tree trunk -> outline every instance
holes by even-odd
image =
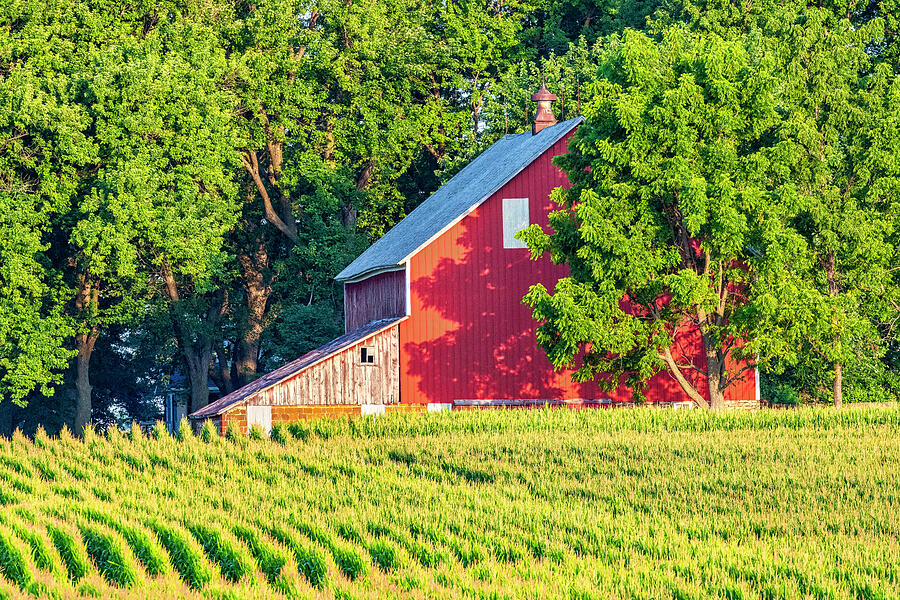
[[[76,336],[77,354],[73,361],[75,372],[75,412],[72,424],[73,433],[80,436],[91,419],[92,409],[92,387],[89,376],[90,368],[90,361],[93,349],[98,337],[96,334],[81,334]]]
[[[686,379],[677,364],[669,348],[665,348],[664,352],[662,353],[661,357],[668,366],[669,371],[679,384],[683,391],[701,408],[709,408],[709,404],[699,391]]]
[[[220,344],[214,353],[210,368],[210,377],[223,395],[228,394],[235,390],[232,374],[232,366],[226,348],[224,344]]]
[[[209,402],[209,391],[208,386],[209,366],[211,359],[211,344],[207,343],[185,344],[184,353],[190,384],[190,391],[189,414],[194,412],[206,406]]]
[[[708,334],[701,325],[701,337],[704,348],[707,366],[706,372],[709,396],[710,400],[709,405],[710,410],[719,410],[725,408],[725,402],[723,381],[725,376],[724,369],[724,363],[720,348],[718,348],[713,337]]]
[[[294,244],[299,242],[297,219],[293,213],[293,209],[289,196],[280,188],[280,179],[283,167],[284,144],[285,132],[283,127],[272,128],[265,110],[259,109],[259,115],[266,137],[266,152],[268,159],[268,167],[262,172],[257,151],[248,149],[240,155],[240,159],[263,201],[264,215],[266,220],[273,225]],[[278,205],[280,212],[276,210],[272,200],[272,194],[277,196]],[[263,174],[268,184],[263,179]]]
[[[833,384],[834,404],[835,407],[842,407],[843,402],[842,399],[842,363],[839,361],[834,364],[834,380]]]
[[[829,294],[832,298],[837,297],[840,291],[837,279],[835,252],[831,251],[826,257],[826,261],[825,268]],[[834,374],[833,387],[833,399],[835,407],[841,407],[843,403],[842,396],[842,361],[838,358],[833,365]],[[841,336],[835,332],[833,339],[834,349],[837,356],[841,356]],[[833,318],[832,324],[835,328],[837,325],[836,319]]]
[[[698,328],[706,361],[706,371],[709,400],[709,409],[718,410],[725,408],[725,354],[715,336],[711,335],[707,328],[715,324],[721,317],[719,312],[709,313],[701,306],[697,311]],[[706,266],[704,273],[708,272],[709,259]],[[724,311],[724,306],[720,303],[720,311]]]
[[[201,329],[194,332],[185,320],[177,282],[170,268],[164,262],[162,269],[166,295],[172,305],[172,313],[176,334],[187,368],[190,385],[189,414],[206,406],[209,402],[209,371],[212,357],[213,339]],[[214,298],[210,303],[206,316],[206,322],[213,331],[217,327],[222,307]]]
[[[271,282],[268,273],[268,254],[263,237],[258,237],[256,249],[252,256],[246,255],[240,257],[246,300],[245,320],[237,346],[235,360],[237,379],[236,386],[240,387],[256,379],[261,339],[266,323],[268,301],[272,291]]]
[[[89,324],[87,317],[90,313],[97,310],[99,299],[99,284],[92,281],[86,274],[81,274],[79,281],[79,285],[75,298],[75,310],[82,320],[83,331],[75,335],[76,355],[72,360],[70,368],[73,372],[70,381],[74,384],[69,396],[74,404],[74,414],[71,424],[73,433],[80,436],[91,419],[92,409],[92,387],[90,383],[90,362],[93,350],[99,335],[99,326]]]

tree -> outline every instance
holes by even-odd
[[[882,387],[883,371],[885,300],[891,286],[888,276],[892,253],[890,209],[897,183],[895,148],[891,130],[898,117],[890,99],[893,78],[889,66],[879,62],[866,50],[883,37],[883,24],[877,19],[858,26],[826,9],[802,9],[795,22],[787,26],[778,40],[770,43],[785,75],[779,97],[782,118],[774,137],[772,182],[793,210],[786,224],[804,239],[806,259],[787,262],[783,271],[759,282],[757,290],[778,280],[793,279],[788,289],[780,285],[778,298],[767,294],[787,321],[768,325],[781,331],[800,352],[782,357],[805,382],[804,388],[814,394],[827,381],[835,406],[843,405],[845,376],[847,369],[863,397],[875,394],[869,387]]]
[[[770,216],[779,207],[767,190],[763,140],[776,125],[772,63],[752,47],[712,35],[689,34],[679,28],[667,30],[659,44],[645,34],[629,31],[611,46],[601,65],[600,78],[568,154],[558,158],[573,187],[554,191],[553,198],[562,208],[550,215],[551,234],[532,224],[522,235],[536,259],[548,253],[554,262],[568,264],[572,274],[560,280],[552,294],[541,285],[533,286],[525,298],[540,323],[537,340],[557,368],[575,363],[578,380],[596,379],[612,389],[623,379],[638,392],[653,374],[666,369],[698,405],[723,408],[726,389],[753,365],[760,345],[753,337],[753,312],[745,291],[759,260],[750,250],[770,240],[779,220]],[[679,344],[693,342],[699,345],[700,355],[679,351]]]
[[[83,132],[85,118],[81,111],[69,105],[59,92],[65,82],[59,71],[60,61],[51,60],[49,49],[32,41],[49,37],[47,21],[52,19],[57,7],[38,2],[24,2],[0,7],[0,183],[0,415],[0,433],[9,433],[12,405],[24,406],[33,394],[51,394],[62,381],[61,373],[73,354],[66,343],[75,333],[72,320],[65,315],[65,304],[72,296],[62,277],[63,268],[49,259],[47,254],[55,220],[63,214],[77,188],[76,167],[92,155],[90,145]]]
[[[53,171],[56,153],[79,135],[58,105],[41,94],[22,94],[15,91],[30,88],[30,74],[15,68],[11,72],[0,76],[0,217],[0,416],[0,434],[10,434],[10,403],[24,407],[31,392],[51,394],[70,355],[63,342],[73,333],[72,323],[64,316],[63,308],[67,294],[56,269],[45,260],[46,236],[54,213],[70,192],[52,178],[44,177]]]
[[[438,154],[454,134],[445,117],[449,105],[443,94],[450,76],[442,40],[433,33],[434,17],[424,6],[412,2],[390,5],[364,2],[274,0],[252,4],[225,3],[227,10],[215,21],[221,45],[229,56],[229,73],[221,85],[237,97],[232,126],[236,134],[242,173],[237,174],[243,200],[239,225],[228,237],[236,276],[228,290],[226,316],[234,321],[228,328],[234,338],[216,349],[216,378],[226,389],[255,380],[266,351],[263,345],[271,328],[278,328],[281,315],[292,319],[305,311],[296,307],[324,302],[322,314],[335,314],[334,323],[339,326],[340,298],[335,296],[330,278],[349,262],[367,239],[376,239],[405,214],[407,207],[400,190],[405,173],[428,146]]]
[[[102,283],[118,292],[116,299],[103,306],[105,321],[119,324],[146,310],[148,294],[159,293],[167,299],[187,369],[196,410],[206,404],[208,372],[219,309],[215,290],[225,262],[224,237],[236,221],[236,190],[230,174],[236,160],[234,139],[228,126],[234,97],[220,89],[219,82],[225,70],[225,58],[207,29],[195,23],[165,23],[140,38],[133,38],[96,50],[79,86],[90,115],[101,162],[78,206],[71,240],[82,258],[83,272],[94,278],[94,296]],[[214,322],[202,327],[193,317],[198,303]],[[93,338],[100,334],[100,322],[93,328]]]

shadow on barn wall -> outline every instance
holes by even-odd
[[[535,339],[536,324],[522,299],[531,284],[541,282],[551,291],[557,280],[569,272],[566,266],[554,265],[547,257],[533,262],[527,249],[502,247],[502,198],[529,198],[530,221],[548,229],[548,213],[557,208],[549,199],[549,191],[567,182],[565,176],[547,160],[537,160],[463,220],[451,228],[412,259],[411,306],[414,318],[401,325],[401,344],[408,359],[402,394],[405,402],[448,402],[471,399],[608,399],[623,403],[632,399],[631,390],[623,385],[613,392],[604,392],[595,382],[577,383],[571,381],[571,371],[556,372]],[[649,398],[671,401],[689,400],[675,380],[665,372],[650,380]],[[686,353],[699,351],[698,341],[687,338],[680,343]],[[547,153],[552,156],[566,151],[566,138]],[[690,375],[695,380],[703,376],[695,372]]]

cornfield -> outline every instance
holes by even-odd
[[[865,409],[732,413],[638,409],[581,411],[482,411],[314,421],[273,429],[270,439],[259,431],[221,437],[209,426],[195,437],[185,423],[173,437],[159,423],[151,433],[89,430],[83,438],[15,435],[0,445],[0,597],[241,598],[715,599],[900,598],[900,410]]]

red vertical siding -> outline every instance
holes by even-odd
[[[358,282],[345,284],[344,291],[345,323],[345,331],[349,332],[361,327],[374,320],[403,316],[406,310],[406,272],[402,270],[378,274]]]
[[[623,386],[609,394],[593,383],[573,383],[570,372],[555,372],[543,352],[536,346],[534,319],[522,299],[530,286],[539,282],[552,290],[557,280],[568,273],[566,267],[552,264],[547,258],[531,262],[528,249],[504,249],[502,243],[502,198],[530,198],[530,222],[548,227],[548,213],[556,208],[549,199],[550,190],[568,183],[564,174],[551,163],[552,157],[567,152],[568,137],[560,141],[484,203],[410,259],[410,318],[400,324],[401,374],[401,398],[403,403],[450,402],[459,400],[528,399],[594,399],[631,400],[631,391]],[[664,372],[651,379],[647,397],[652,401],[679,401],[688,399],[675,381]],[[736,391],[740,398],[755,396],[751,371]],[[700,351],[697,336],[685,336],[680,343],[687,353]],[[699,375],[694,374],[698,384],[703,385]]]

